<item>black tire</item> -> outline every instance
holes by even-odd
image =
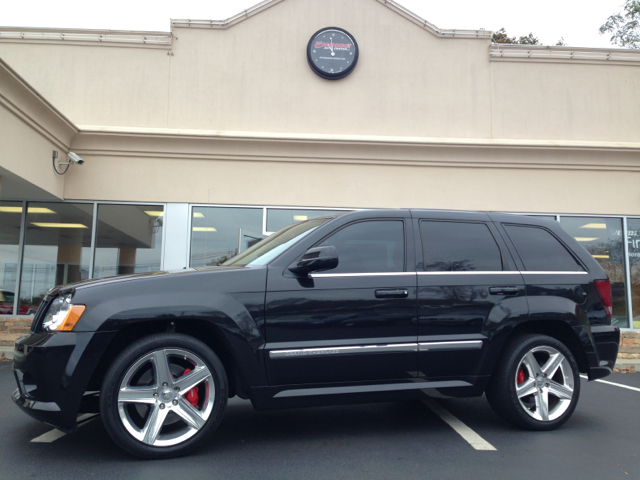
[[[538,334],[526,334],[514,338],[507,346],[486,390],[486,396],[493,410],[506,421],[525,429],[541,431],[552,430],[562,425],[569,419],[576,407],[580,392],[580,381],[578,365],[570,351],[563,343],[549,336]],[[553,357],[558,362],[561,358],[552,352],[558,353],[565,358],[552,373],[554,362],[548,362]],[[539,366],[536,372],[534,362]],[[550,367],[545,373],[544,366]],[[545,391],[547,400],[545,408]],[[527,394],[532,389],[533,393]]]
[[[223,365],[214,352],[204,343],[187,335],[172,333],[151,335],[134,342],[118,355],[109,368],[103,380],[100,395],[100,411],[105,429],[116,444],[131,454],[147,459],[172,458],[190,453],[205,442],[216,430],[222,418],[228,400],[228,381]],[[130,391],[136,396],[136,400],[123,396]],[[185,393],[180,388],[189,388]],[[187,386],[194,382],[200,382],[192,386]],[[166,382],[159,381],[169,378]]]

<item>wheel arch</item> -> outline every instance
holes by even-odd
[[[494,371],[508,346],[515,338],[524,334],[540,334],[549,336],[563,343],[571,352],[577,363],[581,373],[588,372],[589,368],[588,361],[583,348],[575,331],[567,322],[559,320],[529,320],[516,325],[510,332],[503,343],[500,354],[492,369]]]
[[[182,318],[164,321],[144,319],[129,321],[127,325],[120,329],[102,354],[91,376],[86,391],[99,391],[105,374],[115,358],[130,344],[144,337],[159,333],[172,332],[188,335],[203,342],[216,353],[225,368],[229,384],[229,398],[238,395],[242,398],[248,398],[250,387],[255,379],[248,378],[242,366],[243,362],[239,356],[243,353],[245,357],[253,351],[252,357],[258,360],[258,356],[247,340],[230,329],[228,325],[220,325],[210,319]],[[235,349],[231,346],[232,341],[235,345]],[[238,351],[238,346],[245,352]],[[229,335],[233,336],[230,343]]]

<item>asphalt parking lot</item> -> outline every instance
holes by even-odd
[[[129,456],[112,443],[98,418],[86,421],[74,435],[56,435],[51,428],[21,413],[12,403],[10,395],[15,388],[10,362],[0,362],[0,478],[45,478],[49,480],[77,478],[142,479],[271,479],[382,478],[495,479],[640,478],[640,374],[614,374],[605,380],[636,388],[630,389],[601,382],[583,382],[581,396],[576,412],[566,425],[553,432],[528,432],[511,427],[495,415],[484,398],[449,400],[436,400],[436,406],[431,408],[420,401],[260,412],[255,412],[249,402],[232,398],[222,425],[208,445],[188,457],[163,461],[143,461]],[[448,414],[459,430],[461,421],[470,433],[495,450],[477,450],[441,417]],[[38,437],[47,441],[33,442]]]

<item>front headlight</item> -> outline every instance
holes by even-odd
[[[47,314],[43,322],[43,326],[44,330],[49,332],[60,331],[71,331],[74,327],[86,309],[85,305],[71,305],[72,294],[68,294],[56,298],[50,306]]]

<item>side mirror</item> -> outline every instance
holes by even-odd
[[[309,249],[302,258],[295,266],[289,267],[290,271],[298,275],[305,275],[314,271],[332,269],[338,266],[339,262],[337,249],[333,246],[323,246]]]

